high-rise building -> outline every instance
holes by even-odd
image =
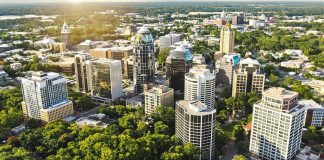
[[[151,89],[150,90],[145,92],[145,113],[146,115],[154,113],[155,109],[160,106],[171,107],[173,108],[174,106],[174,91],[173,89],[166,86],[158,85],[160,86],[155,86]]]
[[[199,101],[188,101],[182,100],[176,102],[176,114],[175,135],[180,138],[183,143],[187,143],[190,142],[200,149],[200,153],[199,158],[201,160],[214,160],[215,150],[215,144],[216,122],[216,111],[213,107],[209,107],[201,102]]]
[[[73,108],[73,104],[68,98],[67,92],[66,79],[62,77],[57,73],[49,72],[50,73],[38,72],[33,72],[31,77],[22,78],[21,80],[23,97],[22,108],[23,113],[26,118],[32,118],[39,119],[45,122],[49,122],[52,121],[69,116],[74,114]]]
[[[168,34],[164,36],[161,36],[159,39],[159,48],[161,49],[166,48],[170,48],[170,46],[176,44],[174,43],[180,42],[181,36],[181,34],[171,33],[172,34]]]
[[[220,15],[220,18],[225,20],[227,15],[226,14],[225,10],[223,10]]]
[[[254,92],[261,96],[263,92],[264,89],[265,75],[261,73],[260,68],[260,63],[256,60],[254,60],[250,58],[246,58],[246,59],[241,60],[239,64],[239,68],[235,70],[233,75],[232,96],[236,97],[235,96],[240,93],[241,93],[245,94],[250,92]]]
[[[72,45],[71,40],[71,32],[69,26],[68,27],[67,23],[64,22],[64,23],[61,29],[61,41],[67,45],[65,46],[69,49],[71,49]]]
[[[235,33],[231,28],[231,24],[229,23],[227,23],[225,27],[222,28],[220,35],[220,53],[224,54],[233,53],[234,53],[234,45]]]
[[[86,70],[86,61],[91,59],[91,58],[88,54],[84,53],[80,53],[80,54],[75,55],[74,62],[75,74],[76,78],[76,82],[78,91],[83,92],[89,92],[90,90],[88,86],[88,82]]]
[[[146,84],[150,82],[154,77],[155,68],[154,63],[155,63],[154,50],[153,38],[149,30],[145,27],[141,27],[133,38],[133,43],[134,45],[133,50],[134,60],[133,71],[134,87],[135,93],[143,93],[144,89],[144,84]]]
[[[244,14],[243,13],[241,14],[232,16],[231,19],[232,19],[232,23],[233,25],[237,25],[244,24]]]
[[[262,159],[291,160],[300,148],[302,134],[302,130],[304,125],[304,116],[306,107],[302,105],[298,105],[298,93],[280,88],[273,87],[267,90],[263,93],[262,100],[253,106],[253,115],[251,135],[250,142],[250,147],[249,149],[253,156]]]
[[[123,78],[128,79],[133,79],[133,73],[134,57],[132,56],[127,57],[129,58],[123,58],[122,61],[123,69],[122,67],[123,71]]]
[[[205,104],[209,107],[214,108],[215,102],[215,78],[216,78],[215,74],[208,69],[206,65],[197,65],[195,66],[189,70],[189,72],[185,74],[185,88],[184,99],[187,100],[198,100]]]
[[[216,70],[217,72],[216,76],[217,78],[216,83],[217,87],[219,85],[227,86],[232,84],[233,76],[233,72],[238,66],[240,60],[240,56],[238,54],[232,53],[230,54],[224,55],[223,57],[216,61]]]
[[[87,68],[87,72],[89,87],[91,90],[91,94],[93,101],[101,103],[110,103],[123,95],[122,78],[122,72],[121,61],[119,60],[115,60],[103,58],[102,59],[90,60],[86,62]]]
[[[122,60],[123,58],[127,58],[132,54],[133,48],[130,46],[126,46],[128,47],[119,47],[103,48],[99,48],[91,49],[90,52],[90,56],[93,58],[105,58],[118,60]]]
[[[193,57],[190,51],[187,49],[183,47],[176,47],[176,49],[170,51],[170,53],[166,60],[166,76],[168,80],[169,78],[170,87],[174,89],[175,90],[179,90],[183,92],[184,90],[184,77],[185,73],[187,73],[192,66],[192,59]]]
[[[323,127],[324,125],[324,106],[317,103],[313,100],[303,100],[298,102],[300,103],[298,104],[302,105],[306,107],[305,118],[305,122],[304,126],[307,127],[312,126],[319,127]]]

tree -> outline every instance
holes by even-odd
[[[228,116],[227,118],[227,110],[221,110],[217,116],[216,118],[218,122],[223,123],[227,120]]]
[[[279,77],[273,74],[272,73],[269,77],[269,80],[272,85],[274,85],[278,83],[279,81]]]
[[[166,107],[160,106],[161,107],[157,107],[154,113],[152,113],[149,117],[153,119],[154,122],[162,121],[165,124],[170,127],[170,133],[172,134],[174,133],[175,123],[175,113],[174,109],[170,107]]]
[[[234,126],[233,129],[232,136],[235,137],[236,141],[241,141],[245,140],[245,131],[242,124],[238,124]]]
[[[170,134],[169,129],[170,128],[161,121],[157,122],[154,124],[154,133],[157,134],[163,134],[168,135]]]
[[[135,130],[137,126],[138,118],[139,117],[137,117],[133,114],[129,114],[122,117],[123,118],[118,119],[119,126],[120,126],[125,129],[131,129]]]
[[[160,65],[164,64],[170,52],[170,49],[168,48],[162,48],[159,53],[158,56],[158,61]]]
[[[244,95],[240,94],[235,97],[231,97],[227,99],[225,99],[225,102],[228,107],[232,110],[232,117],[235,117],[236,113],[237,110],[241,110],[244,106],[243,96]]]
[[[34,129],[38,128],[42,126],[42,121],[34,118],[30,118],[27,122],[26,124],[26,128],[30,129]]]
[[[233,160],[245,160],[246,158],[242,155],[235,155],[233,158]]]

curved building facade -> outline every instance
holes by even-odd
[[[201,102],[196,100],[192,101],[181,100],[176,102],[176,122],[175,126],[176,130],[176,136],[180,138],[183,143],[187,143],[190,142],[200,149],[200,153],[199,158],[201,160],[214,160],[215,151],[215,147],[216,117],[216,109],[209,107]]]
[[[134,60],[133,71],[134,87],[135,93],[143,93],[144,88],[144,84],[146,84],[154,78],[154,64],[155,60],[154,53],[154,47],[153,38],[150,32],[147,28],[143,27],[138,30],[137,34],[133,37],[133,50]]]

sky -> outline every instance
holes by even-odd
[[[227,1],[225,2],[232,1],[260,1],[258,2],[267,1],[311,1],[309,0],[0,0],[0,2],[5,3],[25,3],[42,2],[65,2],[72,3],[89,2],[153,2],[157,1],[162,2],[166,2],[183,1],[197,1],[195,2],[204,1],[216,1],[214,2],[221,1]],[[323,2],[324,0],[310,0],[313,1],[318,1]]]

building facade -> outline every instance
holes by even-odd
[[[216,86],[220,85],[227,86],[231,86],[233,79],[233,72],[238,66],[240,60],[240,56],[237,54],[231,53],[233,54],[228,54],[223,56],[223,57],[216,61],[216,70],[217,74],[216,75],[217,79],[216,82]]]
[[[133,45],[134,43],[133,52],[134,58],[133,73],[134,89],[135,93],[143,93],[144,89],[144,84],[146,84],[150,82],[154,77],[155,72],[155,68],[154,63],[155,63],[153,38],[150,32],[147,28],[143,27],[142,28],[141,27],[133,38]]]
[[[206,65],[197,65],[192,68],[191,68],[189,72],[185,74],[185,88],[184,99],[187,100],[198,100],[205,104],[209,107],[214,108],[215,104],[215,78],[216,78],[215,74],[208,69]]]
[[[67,23],[64,22],[64,23],[61,29],[61,41],[66,44],[66,48],[71,49],[72,45],[71,40],[71,32],[69,26],[68,27]]]
[[[304,106],[306,107],[305,118],[305,127],[313,126],[318,127],[323,127],[324,125],[324,106],[321,105],[312,100],[301,100],[303,101],[299,101],[299,104]]]
[[[115,60],[103,58],[101,59],[91,60],[86,62],[87,64],[87,72],[89,87],[91,91],[91,94],[93,101],[100,103],[104,103],[108,104],[115,100],[119,98],[123,95],[122,78],[122,72],[121,61],[119,60]]]
[[[171,107],[173,108],[174,106],[174,91],[173,89],[166,86],[158,85],[160,86],[155,86],[150,90],[145,92],[145,113],[146,115],[154,113],[155,109],[160,106]]]
[[[304,116],[306,107],[302,105],[298,105],[298,93],[280,88],[273,87],[265,91],[260,102],[254,104],[253,109],[253,115],[251,135],[250,142],[250,147],[249,149],[253,156],[261,159],[265,159],[288,160],[293,158],[297,153],[300,148],[302,134],[302,130],[304,125]]]
[[[187,73],[192,66],[192,57],[193,57],[190,51],[187,49],[183,47],[178,47],[175,49],[170,51],[170,53],[166,60],[166,76],[168,80],[169,78],[170,87],[174,89],[175,90],[179,90],[183,92],[184,90],[184,77],[185,73]]]
[[[235,96],[240,93],[247,94],[245,93],[254,92],[261,96],[263,92],[264,88],[265,76],[264,74],[261,74],[260,67],[260,63],[256,60],[250,59],[252,58],[248,58],[240,61],[238,69],[235,70],[233,74],[233,75],[232,96],[236,97]]]
[[[201,160],[214,160],[215,150],[216,115],[216,109],[209,107],[201,102],[199,101],[188,101],[182,100],[176,102],[176,111],[175,109],[176,114],[175,135],[180,138],[183,143],[186,143],[190,142],[200,149],[200,153],[199,158]]]
[[[58,119],[66,117],[74,114],[72,102],[68,99],[66,83],[66,79],[62,77],[57,73],[49,72],[50,73],[38,72],[34,72],[31,77],[23,78],[21,79],[22,85],[23,100],[22,105],[22,109],[23,113],[26,118],[32,118],[39,119],[45,122],[49,122]]]
[[[223,54],[230,53],[234,53],[234,45],[235,33],[231,28],[231,24],[229,23],[228,22],[224,28],[222,28],[220,35],[220,52]]]
[[[99,48],[91,49],[90,52],[90,56],[94,58],[105,58],[118,60],[122,60],[123,58],[127,58],[132,54],[133,48],[130,46],[126,47],[119,47],[103,48]]]
[[[74,60],[74,65],[76,80],[77,87],[78,91],[86,93],[90,91],[90,88],[88,86],[88,79],[86,71],[86,61],[91,59],[91,58],[88,54],[82,53],[75,55]]]

